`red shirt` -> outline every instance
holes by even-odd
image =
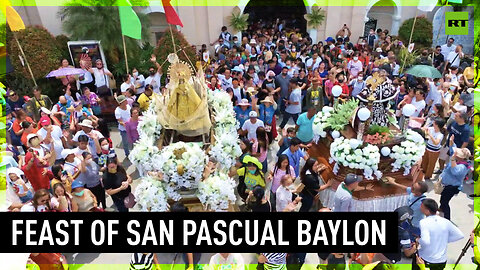
[[[50,187],[49,185],[50,181],[53,177],[53,173],[40,163],[38,159],[35,159],[30,169],[27,169],[28,164],[31,159],[34,158],[31,152],[27,152],[25,156],[25,165],[21,168],[24,172],[26,177],[31,183],[34,190],[36,191],[40,189],[49,189]],[[45,175],[41,175],[44,169],[46,169],[49,171]]]
[[[23,128],[21,126],[21,122],[23,122],[23,121],[19,121],[19,119],[15,119],[15,122],[14,120],[12,128],[15,133],[16,133]],[[25,121],[32,123],[33,124],[37,124],[32,120],[33,119],[27,116],[24,121]]]
[[[343,83],[341,84],[337,82],[333,84],[336,85],[340,85],[342,88],[342,95],[350,96],[350,90],[347,84]]]

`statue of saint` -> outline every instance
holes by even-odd
[[[391,99],[395,98],[399,91],[395,89],[390,80],[386,76],[386,71],[381,71],[379,72],[375,72],[371,77],[366,80],[366,86],[357,96],[360,101],[371,110],[371,120],[370,124],[373,124],[383,126],[388,126],[390,123],[388,116],[391,114],[389,110],[390,107],[389,102]]]
[[[167,87],[166,96],[159,97],[160,101],[157,106],[157,110],[160,122],[164,128],[174,130],[185,136],[193,137],[208,133],[211,127],[211,123],[209,115],[207,100],[207,87],[201,82],[199,78],[192,76],[192,72],[188,64],[179,61],[177,57],[173,57],[169,56],[169,60],[172,64],[169,69],[170,81]]]

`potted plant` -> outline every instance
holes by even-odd
[[[235,7],[232,12],[230,17],[228,17],[229,25],[237,32],[245,31],[246,30],[248,26],[248,22],[249,14],[246,13],[242,14],[239,8]]]
[[[325,19],[325,11],[321,9],[321,8],[317,6],[313,6],[310,14],[305,14],[304,17],[307,22],[307,29],[318,29],[321,25]]]

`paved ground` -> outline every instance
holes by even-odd
[[[453,264],[459,255],[467,240],[468,235],[474,226],[473,222],[473,200],[467,196],[473,192],[473,185],[465,185],[465,189],[451,200],[450,204],[452,211],[452,220],[462,231],[467,238],[449,245],[448,254],[448,263]],[[88,270],[90,264],[125,264],[125,266],[111,266],[103,265],[100,269],[128,269],[128,265],[130,258],[130,253],[83,253],[81,254],[67,254],[67,258],[70,263],[83,264],[86,265],[78,265],[79,269]],[[314,253],[307,254],[306,263],[301,270],[315,270],[318,263],[318,256]],[[471,258],[473,253],[470,248],[461,261],[462,266],[456,269],[475,269],[475,267],[471,262]],[[161,264],[172,264],[175,253],[163,253],[158,255]],[[253,253],[244,253],[245,263],[256,263],[256,255]],[[138,173],[129,162],[124,164],[128,166],[127,172],[132,175],[133,179],[138,179]],[[427,196],[434,199],[438,202],[441,197],[433,192],[433,183],[429,181],[430,191]],[[204,253],[201,258],[200,263],[208,263],[209,259],[213,254]],[[114,130],[111,135],[114,142],[118,142],[121,140],[118,131]],[[124,160],[124,154],[122,148],[117,148],[116,151],[120,160]],[[275,161],[273,157],[269,156],[269,167],[273,165]],[[178,256],[175,262],[182,264],[183,262],[181,256]],[[405,258],[400,263],[409,264],[410,259]],[[106,205],[113,205],[112,201],[108,197]],[[278,150],[278,146],[275,142],[272,147]],[[133,187],[138,184],[138,180],[134,180]],[[165,270],[169,268],[161,267]]]

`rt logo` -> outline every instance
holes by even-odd
[[[448,35],[467,35],[469,34],[469,30],[468,25],[469,16],[468,12],[446,12],[445,15],[445,34]]]

